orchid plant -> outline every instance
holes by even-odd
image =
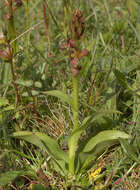
[[[40,132],[20,131],[16,132],[12,134],[12,138],[22,139],[30,143],[35,145],[47,153],[50,157],[49,163],[53,165],[54,169],[62,175],[66,180],[66,188],[69,186],[73,187],[73,184],[79,185],[78,182],[82,174],[85,173],[90,164],[107,148],[117,143],[120,138],[125,139],[129,138],[129,135],[123,132],[116,130],[108,130],[102,131],[88,140],[86,144],[82,145],[81,142],[81,135],[85,133],[87,128],[95,121],[96,115],[90,115],[83,119],[80,125],[79,122],[79,79],[82,69],[82,58],[89,55],[89,51],[88,48],[81,49],[81,44],[85,36],[85,22],[83,18],[83,12],[79,9],[72,11],[71,0],[70,5],[64,10],[65,18],[72,18],[70,19],[65,19],[69,21],[67,22],[64,31],[64,35],[66,38],[66,42],[60,45],[60,49],[64,51],[67,50],[69,58],[69,61],[71,68],[70,70],[72,75],[73,92],[70,96],[66,94],[61,91],[57,90],[42,92],[42,94],[47,95],[54,96],[65,102],[70,105],[73,113],[73,123],[72,132],[68,139],[68,150],[66,151],[62,150],[59,145],[58,141],[50,136]],[[9,42],[6,37],[7,36],[5,33],[6,43],[6,51],[0,50],[0,57],[9,62],[11,66],[11,71],[13,74],[13,83],[16,92],[17,102],[19,102],[19,96],[17,84],[14,81],[16,80],[15,75],[13,69],[13,53],[16,49],[15,42],[11,50]],[[14,39],[14,36],[12,36],[14,33],[14,26],[13,22],[12,17],[8,17],[11,29],[11,38]],[[11,7],[12,5],[12,1],[5,1],[11,15],[13,14]],[[21,6],[21,1],[15,1],[17,6]]]
[[[58,90],[54,90],[45,92],[42,92],[43,94],[56,97],[70,105],[73,113],[73,119],[74,123],[72,128],[72,132],[68,139],[68,149],[69,150],[65,151],[61,149],[57,140],[44,133],[38,132],[20,131],[13,133],[12,138],[22,139],[30,143],[35,145],[47,153],[50,157],[49,163],[53,165],[54,169],[62,175],[66,180],[66,188],[69,186],[73,187],[73,184],[79,185],[78,182],[82,174],[85,173],[89,165],[93,161],[107,148],[119,142],[119,138],[126,139],[130,136],[124,132],[116,130],[107,130],[99,132],[96,136],[94,136],[88,140],[86,144],[82,145],[81,142],[81,135],[85,133],[86,129],[96,120],[96,115],[90,115],[83,119],[80,125],[79,122],[79,86],[78,88],[79,80],[79,76],[81,77],[80,73],[82,69],[82,58],[89,55],[89,50],[85,48],[81,50],[81,43],[85,35],[85,25],[83,17],[82,11],[78,9],[78,10],[66,9],[66,14],[71,14],[71,18],[69,26],[69,30],[67,33],[66,43],[61,44],[60,49],[65,51],[66,48],[68,51],[69,61],[71,68],[73,88],[73,92],[70,96]]]

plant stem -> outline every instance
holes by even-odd
[[[79,121],[79,115],[78,111],[79,113],[78,99],[78,81],[77,77],[73,77],[72,81],[73,79],[73,106],[74,104],[73,114],[74,126],[73,131],[77,129],[79,125],[78,123]]]
[[[78,79],[77,77],[73,77],[72,81],[73,79],[73,118],[74,122],[73,133],[77,128],[78,130],[79,124],[79,115],[78,111],[79,113],[78,98]],[[70,174],[74,175],[75,168],[74,165],[75,159],[75,155],[77,143],[77,140],[76,142],[72,140],[70,141],[69,152],[69,170]]]
[[[20,94],[19,96],[18,86],[15,82],[16,80],[16,76],[14,70],[14,66],[13,57],[16,53],[16,44],[15,40],[11,46],[10,45],[8,39],[7,39],[9,52],[11,57],[10,60],[10,65],[12,77],[12,82],[15,89],[16,97],[16,99],[15,104],[17,105],[20,100]],[[10,41],[13,41],[15,38],[15,31],[14,18],[14,14],[12,4],[12,0],[8,0],[9,5],[8,9],[9,7],[9,12],[10,18],[8,20],[9,27],[8,30],[9,28],[9,33]],[[12,45],[12,49],[11,51],[11,47]]]
[[[12,57],[9,63],[10,63],[11,70],[12,78],[12,82],[15,89],[16,97],[15,105],[16,104],[17,105],[20,101],[20,97],[18,89],[18,85],[15,83],[16,79],[16,76],[14,70],[13,61],[13,57]],[[10,47],[9,48],[10,50]]]
[[[69,152],[69,173],[72,175],[74,175],[74,167],[75,155],[75,151],[73,151],[72,144],[71,145]]]

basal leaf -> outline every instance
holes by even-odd
[[[82,128],[86,128],[90,126],[93,122],[98,121],[104,117],[105,116],[115,113],[116,114],[117,113],[118,114],[122,114],[122,113],[116,110],[111,110],[113,109],[109,110],[110,109],[106,110],[101,110],[89,116],[88,116],[82,121],[80,129],[82,126]]]
[[[105,151],[110,147],[115,144],[120,143],[116,140],[111,140],[103,142],[97,144],[92,150],[93,151],[87,152],[81,152],[79,156],[82,164],[81,169],[81,170],[85,170],[88,166],[89,168],[90,163],[91,165],[93,161]]]
[[[46,147],[45,146],[35,134],[35,132],[23,131],[20,131],[13,133],[12,137],[27,141],[27,142],[31,143],[35,145],[44,151],[46,151]]]
[[[54,157],[59,160],[63,160],[68,163],[68,156],[66,152],[65,152],[61,149],[60,148],[58,142],[54,139],[50,137],[43,133],[37,132],[34,134],[42,141],[45,146]]]
[[[59,173],[63,176],[65,177],[68,173],[68,164],[66,164],[63,160],[59,160],[56,162],[55,160],[51,160],[51,166],[53,169],[55,171]]]
[[[75,161],[75,156],[78,144],[78,141],[80,136],[83,131],[82,129],[78,129],[80,130],[76,130],[71,136],[68,142],[69,150],[69,166],[72,167],[70,166],[74,165]],[[74,172],[74,171],[70,171],[73,172]],[[73,169],[75,170],[75,168]]]
[[[37,146],[42,149],[42,150],[47,152],[49,154],[54,158],[57,160],[65,160],[63,161],[68,162],[68,157],[67,153],[60,149],[60,148],[56,140],[50,137],[45,134],[38,132],[18,131],[20,132],[17,132],[13,133],[13,137],[16,138],[24,140],[29,142]]]
[[[80,172],[85,171],[85,170],[91,163],[92,162],[96,159],[96,158],[95,154],[94,156],[92,152],[92,154],[84,153],[82,153],[78,156],[80,156],[80,159],[82,164],[80,165],[82,165],[80,171]]]
[[[43,94],[45,94],[49,95],[54,96],[61,99],[61,101],[66,102],[69,104],[73,107],[73,101],[71,97],[64,93],[58,90],[53,90],[51,91],[43,92]]]
[[[83,150],[83,152],[88,152],[92,150],[97,145],[100,143],[107,141],[113,140],[117,140],[118,138],[122,138],[126,139],[129,138],[129,135],[123,132],[115,130],[107,130],[103,131],[99,133],[95,136],[90,139],[86,145]]]

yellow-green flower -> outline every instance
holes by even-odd
[[[89,181],[92,181],[98,177],[101,172],[102,168],[102,167],[97,168],[99,169],[93,169],[92,172],[91,171],[88,175],[89,177]]]
[[[101,177],[101,171],[102,173],[103,166],[99,166],[97,169],[93,169],[88,175],[89,179],[89,181],[93,183],[94,181],[94,188],[95,190],[99,190],[104,187],[104,180],[102,175]],[[109,190],[107,186],[105,189],[105,190]]]

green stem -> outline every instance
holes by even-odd
[[[78,111],[79,113],[78,99],[78,81],[77,77],[73,77],[73,106],[74,104],[73,114],[74,126],[73,130],[79,129],[78,128],[78,127],[79,123],[78,125],[79,119],[79,115]]]
[[[18,86],[15,82],[16,80],[16,76],[14,71],[13,60],[11,59],[10,63],[12,78],[12,82],[15,89],[16,97],[15,104],[17,105],[20,101],[20,96],[18,88]]]
[[[74,166],[75,157],[75,153],[76,152],[72,151],[72,147],[70,152],[70,149],[69,152],[69,173],[72,175],[74,175],[74,169],[75,171]]]
[[[73,133],[77,128],[78,130],[79,124],[79,115],[78,111],[79,113],[78,100],[78,79],[77,77],[73,77],[73,103],[73,118],[74,122]],[[69,144],[69,173],[72,175],[74,175],[75,169],[74,165],[75,159],[75,155],[77,143],[77,141],[74,141],[72,138]]]
[[[10,55],[11,56],[10,60],[9,64],[10,63],[12,78],[12,82],[15,89],[16,97],[16,99],[15,104],[17,105],[20,100],[20,97],[18,89],[18,85],[15,83],[16,79],[16,75],[14,69],[14,58],[13,60],[15,53],[16,55],[16,41],[13,40],[15,39],[15,32],[14,17],[13,5],[12,2],[13,4],[12,0],[8,0],[9,5],[8,9],[9,7],[9,16],[10,16],[8,20],[8,28],[10,41],[14,41],[13,43],[10,47],[10,45],[7,39],[7,43]],[[12,46],[12,51],[11,49]]]

